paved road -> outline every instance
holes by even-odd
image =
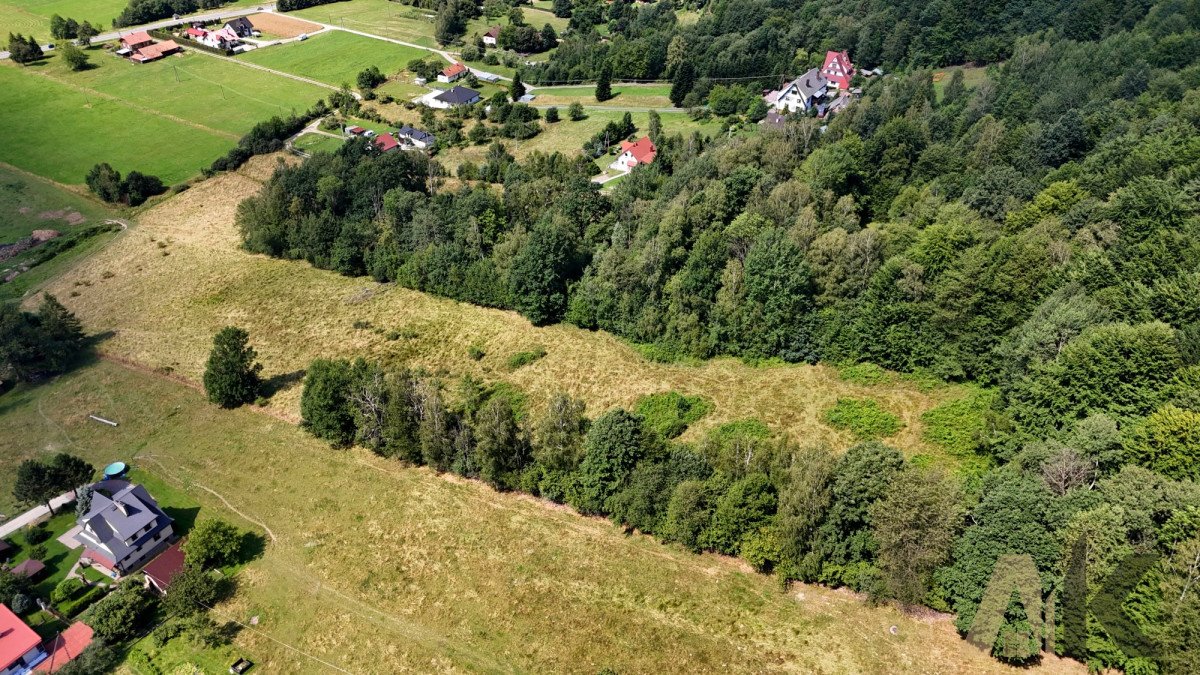
[[[44,505],[40,505],[5,522],[0,528],[0,538],[6,537],[49,514],[48,508]],[[50,501],[56,510],[75,499],[74,491],[68,491]]]

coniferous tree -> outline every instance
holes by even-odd
[[[255,400],[261,387],[260,373],[262,365],[255,361],[257,354],[248,343],[249,333],[243,329],[235,327],[225,327],[216,334],[203,377],[204,387],[209,400],[225,408],[233,408]]]
[[[670,92],[669,97],[673,105],[677,107],[681,107],[686,96],[692,91],[695,81],[695,70],[690,60],[685,59],[679,64],[674,75]]]
[[[614,97],[611,88],[611,79],[612,77],[611,68],[606,61],[601,70],[597,80],[594,96],[598,102],[604,102]]]

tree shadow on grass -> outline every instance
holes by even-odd
[[[260,558],[265,554],[267,540],[264,536],[255,532],[244,532],[238,557],[238,563],[244,564]]]
[[[176,535],[181,535],[190,531],[194,525],[200,509],[199,507],[189,507],[185,508],[177,507],[163,507],[163,511],[174,520],[173,527]]]
[[[306,373],[305,369],[300,369],[290,372],[277,374],[263,381],[260,389],[260,393],[263,398],[269,399],[279,392],[288,389],[302,381]]]

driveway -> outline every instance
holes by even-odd
[[[39,505],[11,519],[0,526],[0,539],[9,536],[26,526],[37,522],[50,514],[45,505]],[[57,514],[59,509],[75,499],[73,490],[54,498],[51,503]]]

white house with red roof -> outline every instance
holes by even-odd
[[[657,154],[657,148],[647,135],[635,142],[621,141],[621,152],[617,159],[609,167],[619,171],[627,172],[639,165],[652,163]]]
[[[447,84],[455,81],[466,75],[469,69],[462,63],[454,63],[441,71],[437,78],[438,81]]]
[[[856,72],[847,52],[848,51],[827,51],[825,61],[820,73],[828,80],[830,87],[837,89],[849,89],[851,81]]]
[[[0,675],[25,675],[49,656],[42,646],[42,641],[39,635],[5,605],[0,605]]]
[[[148,33],[144,31],[137,31],[126,34],[120,37],[120,43],[123,48],[133,51],[153,43],[152,39]]]

